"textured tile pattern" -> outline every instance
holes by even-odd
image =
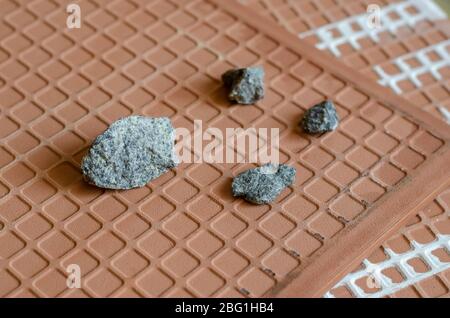
[[[438,297],[447,295],[450,291],[450,187],[443,191],[416,216],[412,217],[407,224],[398,233],[394,235],[381,246],[352,273],[348,275],[328,293],[327,297],[409,297]]]
[[[321,0],[317,1],[305,0],[235,0],[254,8],[261,14],[272,19],[293,33],[331,54],[338,57],[347,64],[409,99],[415,105],[450,123],[450,93],[449,89],[450,69],[448,41],[450,34],[450,22],[443,11],[431,0],[412,0],[408,1],[386,0],[371,1],[361,0],[348,2],[344,0]],[[367,6],[376,4],[380,6],[381,29],[370,29],[367,25]]]
[[[422,126],[410,115],[385,105],[372,93],[351,85],[343,76],[325,70],[319,61],[308,60],[282,43],[206,0],[192,1],[81,1],[83,21],[80,30],[66,30],[65,4],[41,0],[20,3],[12,0],[2,2],[0,65],[1,134],[0,155],[0,297],[83,297],[262,296],[287,275],[311,259],[373,204],[395,189],[412,173],[419,170],[445,146],[444,140]],[[230,196],[230,178],[251,165],[185,164],[142,188],[128,191],[105,191],[88,185],[80,179],[79,163],[91,141],[115,119],[134,113],[155,116],[170,116],[175,126],[192,129],[194,119],[201,119],[209,127],[280,127],[283,161],[296,166],[298,173],[296,185],[286,190],[273,205],[254,206]],[[267,97],[253,107],[229,107],[219,81],[220,74],[229,67],[263,63],[267,74]],[[321,138],[311,138],[298,133],[295,128],[304,110],[327,96],[335,100],[343,124],[338,130]],[[72,264],[81,266],[82,289],[68,289],[66,269]]]
[[[338,57],[350,66],[354,67],[407,98],[420,107],[450,122],[449,102],[450,96],[448,84],[450,76],[449,40],[450,23],[440,9],[431,1],[367,1],[361,0],[350,3],[338,0],[329,1],[249,0],[240,0],[241,3],[257,8],[260,13],[280,24],[290,31],[311,42],[318,47]],[[428,297],[449,293],[447,269],[450,265],[448,257],[439,258],[445,265],[435,266],[441,273],[433,275],[433,264],[428,264],[428,270],[424,273],[413,273],[409,277],[406,272],[399,275],[398,269],[384,270],[391,267],[389,254],[380,260],[377,255],[385,255],[390,250],[405,256],[414,255],[414,242],[418,242],[414,236],[404,234],[409,232],[409,225],[390,241],[405,239],[404,250],[398,251],[392,248],[387,242],[366,261],[367,265],[361,264],[358,268],[356,274],[349,275],[334,288],[327,296],[343,297],[348,296],[369,297],[387,295],[391,291],[405,286],[414,285],[394,295]],[[429,222],[448,222],[448,203],[444,199],[445,191],[428,206],[436,206],[443,209],[436,219],[421,214],[410,221],[417,227],[429,228]],[[378,4],[381,8],[381,22],[385,25],[385,29],[370,31],[366,25],[366,9],[369,4]],[[380,272],[381,278],[385,277],[385,284],[368,292],[367,279],[368,271]],[[433,237],[440,235],[447,237],[450,233],[447,227],[433,227]],[[416,284],[415,279],[433,282]],[[444,244],[441,256],[449,252]],[[435,294],[432,288],[437,288],[440,292]],[[393,286],[386,285],[389,278]],[[431,244],[433,251],[438,248]]]

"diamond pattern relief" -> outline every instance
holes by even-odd
[[[139,241],[138,244],[139,248],[145,253],[149,255],[154,258],[158,258],[159,257],[171,249],[175,245],[172,240],[171,240],[161,232],[151,232]]]
[[[199,261],[184,250],[178,250],[173,253],[169,255],[163,260],[163,264],[170,272],[178,277],[183,277],[185,276],[199,265]]]
[[[259,297],[265,294],[275,283],[275,281],[260,270],[253,267],[252,269],[242,276],[242,277],[239,281],[239,285],[247,291],[252,295]]]
[[[295,257],[290,255],[282,250],[278,249],[274,251],[274,252],[263,259],[262,264],[267,268],[266,271],[268,270],[278,276],[285,276],[293,270],[299,265],[299,261]]]
[[[11,265],[12,268],[25,278],[29,278],[35,275],[41,271],[48,266],[48,261],[34,251],[26,251],[16,258],[14,260]]]
[[[38,214],[33,214],[21,219],[17,226],[16,226],[23,236],[24,237],[30,240],[35,240],[52,229],[52,224],[44,218]]]
[[[261,255],[265,252],[271,247],[273,243],[268,239],[261,234],[255,231],[251,231],[237,241],[237,246],[242,249],[242,251],[250,257],[257,257]]]
[[[65,30],[66,12],[60,3],[37,0],[13,7],[0,18],[6,21],[0,53],[0,99],[5,110],[0,115],[0,134],[3,143],[0,148],[0,259],[0,296],[25,295],[25,290],[18,289],[22,280],[30,280],[27,295],[77,297],[141,296],[152,297],[183,295],[206,297],[213,296],[262,296],[304,264],[313,263],[318,252],[349,225],[342,220],[358,220],[369,204],[401,185],[405,178],[422,167],[447,147],[447,141],[412,116],[395,108],[376,92],[354,83],[336,69],[329,69],[315,56],[259,28],[255,21],[243,21],[236,9],[225,9],[220,2],[211,0],[138,2],[132,1],[86,2],[84,26],[78,30]],[[131,114],[171,117],[175,126],[191,128],[194,119],[202,119],[205,126],[223,129],[233,127],[280,128],[282,159],[298,168],[297,181],[271,205],[254,206],[230,195],[231,180],[239,168],[220,164],[195,164],[179,167],[142,188],[124,191],[103,191],[85,183],[78,168],[82,157],[92,140],[114,120]],[[220,74],[226,69],[255,63],[264,65],[266,72],[266,98],[255,105],[244,108],[230,107],[221,89]],[[326,97],[335,99],[344,124],[336,131],[317,138],[297,132],[298,121],[305,110]],[[80,265],[83,278],[82,288],[77,292],[67,289],[65,268],[72,263]]]
[[[210,296],[226,283],[221,277],[220,277],[209,269],[202,269],[191,278],[187,283],[190,288],[197,294],[201,297],[206,297]]]
[[[140,279],[136,283],[137,287],[140,289],[150,297],[156,297],[161,296],[161,294],[170,288],[174,284],[172,280],[165,274],[159,270],[153,269],[148,272]]]
[[[92,290],[96,296],[96,297],[100,297],[104,298],[109,296],[123,284],[122,280],[110,271],[102,269],[102,270],[98,271],[95,275],[90,277],[86,284],[88,290]]]
[[[37,291],[45,297],[55,297],[62,293],[67,287],[66,282],[66,278],[64,274],[57,270],[52,270],[48,272],[36,279],[35,284]]]
[[[203,258],[206,258],[210,256],[220,249],[224,244],[224,242],[210,233],[206,231],[201,231],[196,235],[191,238],[187,243],[188,247],[196,254]]]
[[[0,235],[0,257],[6,259],[10,257],[19,251],[24,247],[25,247],[25,242],[18,237],[13,233],[9,231],[3,231]]]
[[[110,232],[106,232],[101,235],[90,241],[89,247],[98,255],[103,258],[109,258],[115,254],[122,249],[126,244],[114,234]]]
[[[2,213],[2,218],[8,222],[12,222],[18,219],[29,211],[31,210],[31,206],[24,201],[23,199],[18,196],[11,196],[6,198],[6,200],[1,200],[4,202],[0,206]]]
[[[135,276],[149,265],[149,263],[146,258],[140,255],[133,250],[129,250],[124,253],[120,255],[113,261],[113,265],[124,277],[129,278]]]
[[[250,262],[244,257],[236,252],[228,249],[221,253],[221,254],[214,258],[213,265],[220,271],[229,277],[233,277],[236,275],[249,265]]]

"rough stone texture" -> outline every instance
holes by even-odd
[[[81,168],[86,181],[99,187],[113,189],[129,189],[144,186],[150,181],[158,177],[169,169],[177,166],[177,160],[174,150],[174,130],[169,118],[152,118],[140,116],[129,116],[116,121],[103,133],[96,138],[81,164]]]
[[[253,104],[264,97],[264,69],[260,66],[253,67],[229,70],[222,75],[222,80],[224,84],[229,90],[228,96],[229,100],[241,104]]]
[[[233,196],[241,196],[252,203],[261,204],[269,203],[275,200],[284,188],[292,184],[295,179],[296,169],[287,165],[281,164],[282,165],[267,164],[260,167],[248,170],[235,177],[232,184],[232,190]]]
[[[331,101],[324,101],[314,106],[306,111],[303,118],[300,123],[300,127],[301,126],[305,132],[312,134],[322,133],[326,132],[331,131],[337,128],[339,123],[339,117],[335,108],[335,107]]]

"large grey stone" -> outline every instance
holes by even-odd
[[[290,185],[295,181],[296,169],[290,166],[283,164],[279,165],[267,164],[260,167],[248,170],[235,177],[232,184],[232,190],[233,196],[243,197],[248,201],[258,204],[264,204],[274,201],[284,188]]]
[[[141,187],[177,165],[177,160],[174,150],[174,131],[169,117],[154,118],[139,116],[129,116],[116,121],[103,133],[96,138],[82,162],[81,167],[85,180],[99,187],[113,189],[128,189]]]
[[[264,71],[262,67],[258,66],[259,67],[253,67],[229,70],[222,75],[222,80],[226,88],[229,89],[228,97],[230,101],[236,102],[240,104],[253,104],[264,97]]]
[[[331,101],[324,101],[314,106],[306,111],[300,124],[304,131],[310,134],[324,133],[325,132],[331,131],[337,128],[339,123],[339,117],[335,108]]]

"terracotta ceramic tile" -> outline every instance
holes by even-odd
[[[364,20],[355,18],[366,14],[367,6],[375,3],[364,0],[352,1],[352,5],[343,0],[330,1],[324,6],[308,0],[297,1],[281,0],[234,0],[255,9],[260,15],[270,18],[291,32],[307,40],[318,47],[336,56],[342,61],[394,90],[398,94],[403,93],[405,97],[418,107],[430,112],[440,118],[445,119],[437,107],[449,108],[450,94],[446,83],[450,77],[445,70],[449,67],[448,62],[450,23],[441,9],[432,1],[428,1],[424,4],[419,0],[408,1],[394,0],[377,1],[387,25],[395,24],[399,26],[389,29],[383,28],[375,38],[364,32],[361,24]],[[343,33],[351,29],[358,45],[354,45],[350,40],[350,34]],[[336,47],[332,47],[326,37],[336,41]],[[434,74],[430,73],[430,65],[438,70]],[[416,83],[411,81],[411,74],[417,77]],[[314,10],[305,10],[305,8],[314,8]]]
[[[34,37],[42,33],[40,41],[25,36],[27,22],[18,18],[1,44],[7,55],[0,67],[16,61],[27,66],[27,72],[13,73],[10,68],[0,69],[0,77],[4,82],[0,94],[5,109],[0,118],[13,124],[2,126],[1,176],[0,219],[0,256],[8,261],[0,263],[1,296],[32,294],[42,297],[118,297],[127,295],[135,297],[214,296],[320,296],[336,282],[353,262],[366,256],[369,247],[389,234],[428,197],[438,191],[448,177],[445,166],[449,159],[449,128],[426,114],[410,108],[407,102],[264,20],[255,17],[253,13],[230,2],[203,0],[177,1],[146,4],[124,1],[118,15],[118,2],[97,4],[86,2],[82,29],[69,30],[65,26],[66,14],[63,5],[56,5],[34,22]],[[199,112],[207,118],[207,127],[254,127],[279,128],[286,143],[281,144],[282,159],[298,168],[297,182],[270,205],[256,206],[230,196],[230,180],[246,166],[234,164],[184,164],[140,189],[128,191],[105,191],[83,183],[79,167],[80,160],[96,134],[119,117],[130,114],[151,114],[162,109],[170,116],[175,126],[192,128]],[[220,75],[226,68],[260,63],[266,67],[267,97],[243,115],[227,102],[220,86]],[[297,124],[306,108],[326,97],[335,99],[343,124],[335,133],[311,137],[298,132]],[[75,291],[66,285],[69,264],[79,264],[82,276],[81,288]],[[8,21],[27,12],[23,4],[4,16]],[[38,63],[29,56],[40,48],[51,54]],[[329,18],[317,16],[313,20],[323,24]],[[449,226],[441,220],[435,228],[445,229]],[[56,28],[50,35],[44,31],[50,26]],[[42,78],[49,84],[39,88]],[[300,212],[295,205],[306,207]],[[370,154],[369,161],[362,153]]]
[[[322,27],[330,26],[330,33],[335,40],[340,37],[345,43],[338,46],[340,60],[387,86],[392,88],[396,93],[401,93],[415,105],[441,118],[443,116],[435,106],[448,107],[449,92],[447,82],[450,77],[447,62],[442,62],[443,56],[437,52],[448,52],[449,22],[438,11],[432,1],[423,2],[415,1],[393,1],[377,1],[378,5],[387,12],[387,16],[395,23],[405,24],[410,13],[418,22],[391,32],[380,32],[378,43],[368,42],[365,36],[360,39],[360,47],[356,48],[343,38],[337,26],[348,21],[354,35],[363,29],[355,19],[355,15],[364,14],[368,5],[374,2],[360,0],[351,2],[338,0],[329,2],[326,7],[312,1],[240,0],[240,2],[250,6],[264,16],[274,20],[294,34],[305,35],[307,40],[319,46],[318,30]],[[382,164],[372,176],[385,185],[393,184],[400,179],[404,169],[412,169],[422,161],[424,157],[409,146],[396,150],[392,156],[394,164]],[[391,136],[399,140],[415,131],[414,124],[393,117],[386,126]],[[380,105],[366,105],[362,111],[365,119],[373,124],[377,124],[387,119],[392,112]],[[332,206],[332,211],[350,220],[362,211],[356,206],[352,209],[341,209],[339,202],[353,202],[348,196],[344,196]],[[395,297],[416,296],[428,297],[438,295],[420,288],[413,288],[415,292],[395,293]],[[331,290],[335,297],[346,297],[354,295],[353,290],[344,284]],[[376,146],[377,140],[382,140],[382,135],[372,137],[371,142],[375,153],[389,151]],[[381,79],[384,77],[393,79],[398,78],[398,90]],[[403,75],[417,71],[417,85]],[[407,238],[400,252],[404,253],[411,249],[411,242]],[[435,65],[439,70],[436,77],[427,70],[428,65]],[[369,156],[363,156],[369,161],[365,163],[356,161],[357,166],[370,164]],[[399,16],[398,9],[405,5],[405,15]],[[399,232],[391,241],[398,241],[403,235]],[[336,177],[332,170],[326,172],[330,178]],[[385,173],[390,176],[383,181],[379,178]],[[449,234],[436,227],[437,234]],[[385,276],[393,278],[392,271],[387,271]],[[426,224],[427,219],[419,220],[419,224]],[[343,148],[345,139],[339,135]],[[356,152],[348,158],[355,160]],[[334,148],[339,145],[337,140],[333,144]],[[431,281],[441,279],[436,275]],[[320,47],[326,51],[330,51],[328,47]],[[334,134],[326,139],[334,140]],[[383,246],[392,248],[391,244]],[[359,133],[365,133],[362,129]],[[423,59],[419,58],[423,54]]]

